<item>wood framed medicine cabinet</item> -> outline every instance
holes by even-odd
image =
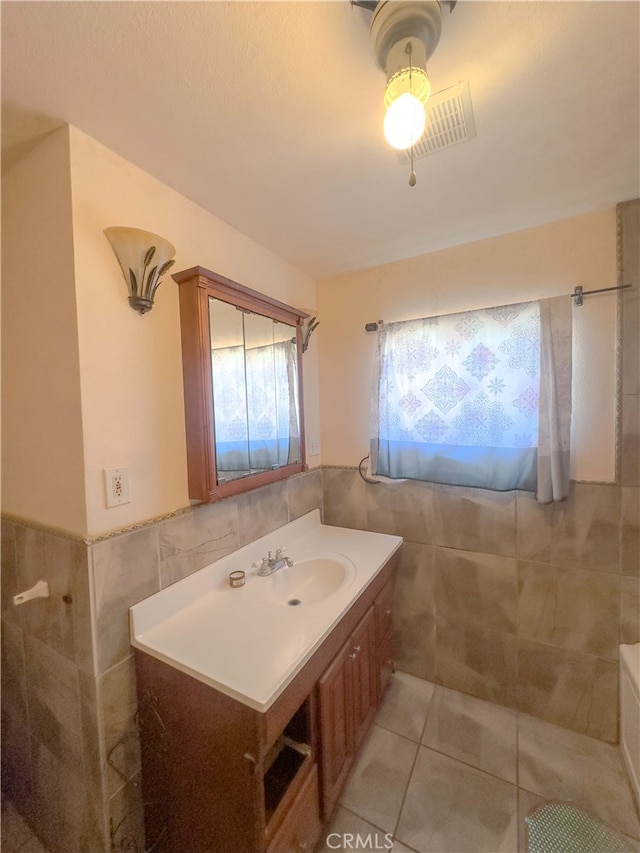
[[[306,469],[302,379],[302,324],[308,314],[199,266],[172,275],[179,286],[189,494],[191,501],[207,503],[281,480]]]

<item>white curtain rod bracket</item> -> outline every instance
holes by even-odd
[[[574,305],[579,307],[583,305],[583,297],[592,294],[610,292],[631,288],[632,284],[625,284],[612,287],[596,289],[585,292],[581,286],[576,286],[572,294],[571,294],[574,301]]]

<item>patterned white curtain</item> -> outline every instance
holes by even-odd
[[[563,299],[569,313],[532,302],[385,325],[380,329],[372,401],[372,437],[370,454],[372,473],[396,479],[405,478],[499,490],[520,489],[536,492],[539,480],[546,485],[538,499],[555,501],[566,496],[568,485],[568,428],[570,418],[571,332],[570,300]],[[544,419],[543,434],[554,449],[539,454],[540,414]],[[569,405],[566,414],[553,420],[554,401]],[[553,463],[554,475],[540,474],[539,465],[547,468]],[[541,335],[545,354],[541,372]],[[551,498],[546,483],[553,483]],[[562,391],[556,387],[559,372]],[[549,330],[541,332],[541,321]],[[545,356],[550,349],[554,358]]]
[[[541,364],[538,445],[538,457],[537,500],[543,504],[563,499],[568,493],[570,477],[570,436],[572,397],[571,381],[572,367],[572,328],[571,301],[564,296],[540,301],[541,331]]]

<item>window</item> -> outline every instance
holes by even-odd
[[[372,412],[373,432],[371,455],[373,473],[393,478],[406,478],[500,490],[521,489],[538,492],[539,499],[545,502],[567,496],[569,448],[571,349],[571,310],[569,297],[504,306],[385,325],[380,329]]]

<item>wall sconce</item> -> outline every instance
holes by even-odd
[[[155,293],[162,277],[174,264],[175,247],[164,238],[147,231],[126,227],[108,227],[104,232],[116,256],[129,292],[129,305],[141,314],[151,310]]]

